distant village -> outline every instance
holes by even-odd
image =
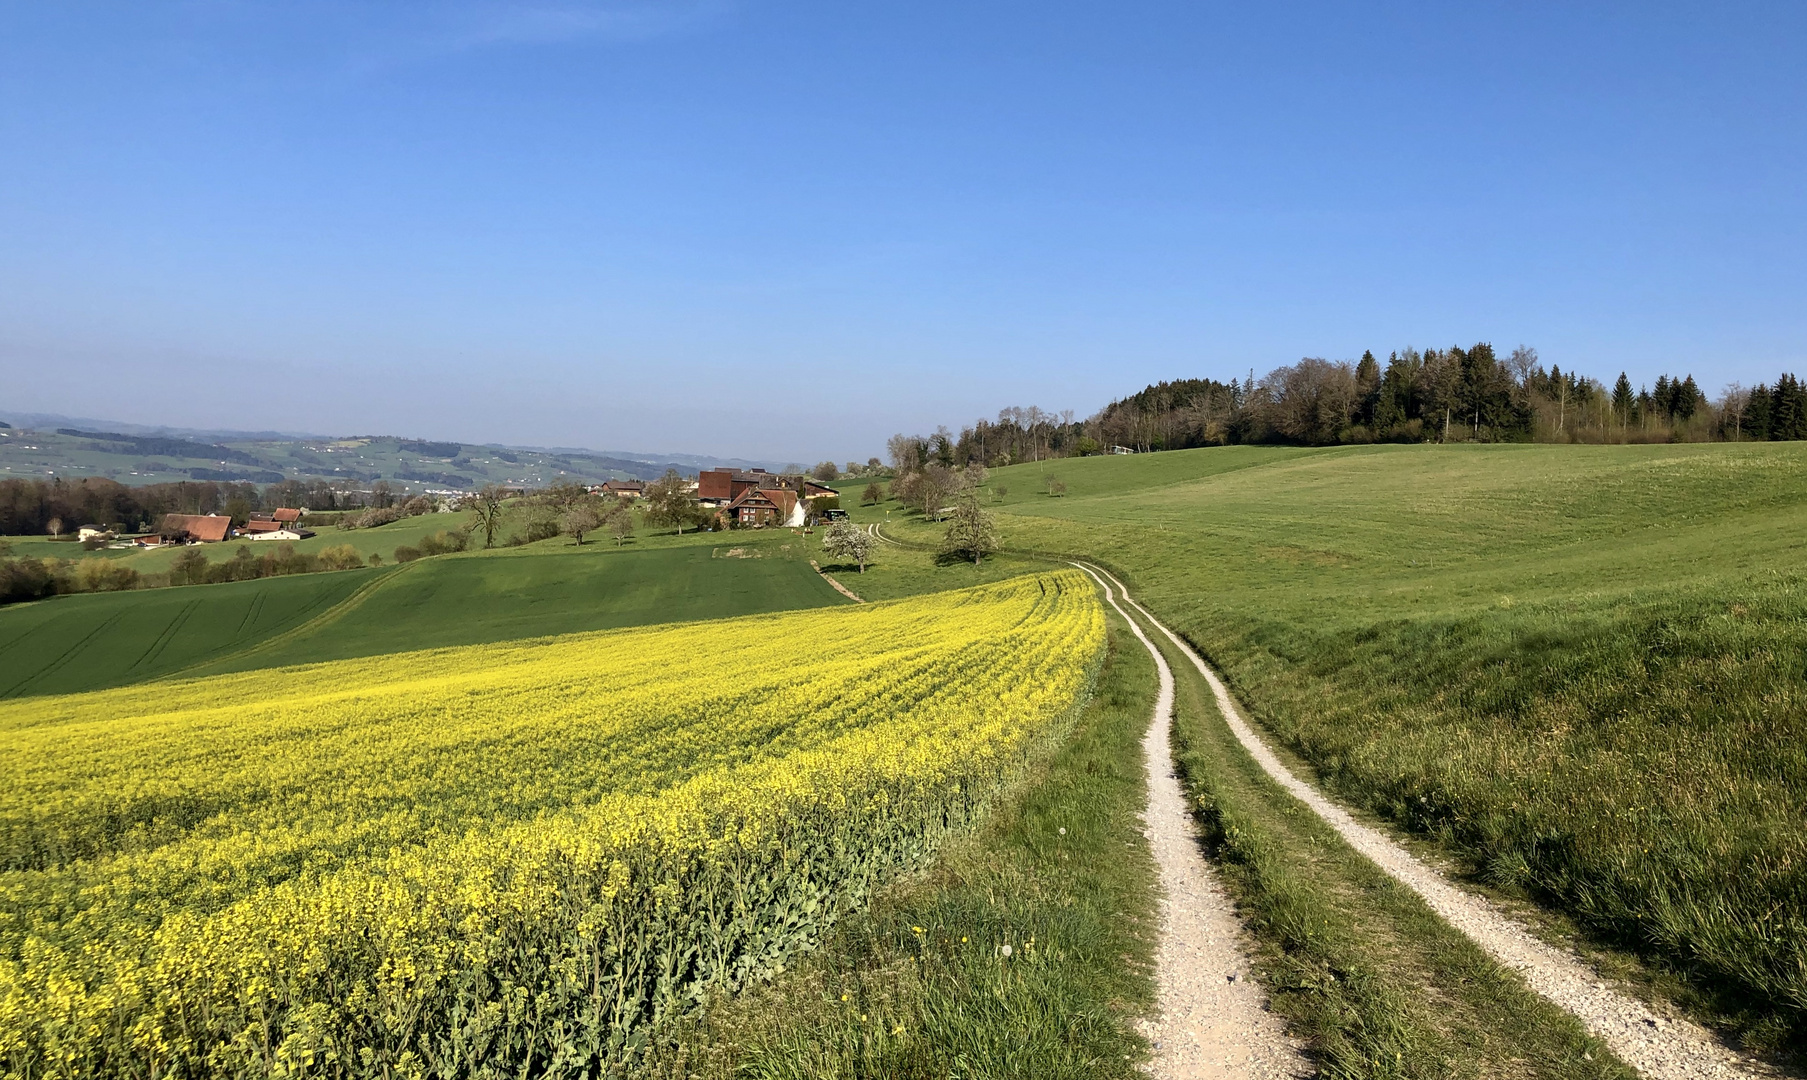
[[[714,511],[721,525],[739,527],[803,527],[811,500],[839,496],[839,490],[815,480],[775,474],[762,468],[702,470],[687,486],[701,507]],[[317,535],[304,524],[308,509],[283,507],[268,511],[253,511],[242,525],[234,526],[230,514],[166,514],[157,532],[121,539],[103,525],[83,525],[78,531],[78,538],[85,543],[112,543],[150,548],[245,539],[256,541],[298,541]],[[592,494],[613,496],[625,500],[638,500],[645,495],[647,483],[637,480],[613,480],[587,487]],[[823,512],[829,521],[846,517],[845,511],[837,508]],[[454,500],[442,501],[440,509],[454,509]]]

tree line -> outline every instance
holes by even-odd
[[[99,524],[125,532],[153,533],[166,514],[226,514],[241,526],[252,512],[273,510],[280,507],[300,507],[318,513],[358,510],[379,510],[406,505],[412,500],[386,481],[378,481],[365,490],[345,490],[326,480],[287,479],[260,487],[248,482],[190,481],[129,486],[112,479],[97,477],[57,479],[8,478],[0,481],[0,535],[42,535],[52,532],[51,522],[61,522],[69,531],[83,524]],[[334,524],[335,517],[309,519]]]
[[[988,467],[1127,449],[1140,452],[1232,444],[1336,445],[1381,442],[1578,442],[1757,441],[1807,438],[1807,388],[1791,373],[1759,387],[1729,386],[1710,399],[1691,374],[1659,376],[1654,385],[1634,388],[1624,372],[1609,386],[1597,379],[1541,362],[1535,349],[1523,345],[1500,357],[1489,342],[1470,346],[1392,351],[1383,362],[1370,350],[1353,362],[1308,358],[1244,380],[1186,379],[1157,383],[1111,403],[1084,421],[1035,409],[1011,408],[952,433],[944,426],[929,435],[895,435],[888,444],[892,469],[899,477],[935,466],[953,470],[976,464]]]

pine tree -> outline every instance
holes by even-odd
[[[1365,350],[1357,366],[1355,374],[1357,392],[1356,423],[1372,427],[1380,394],[1381,373],[1378,363],[1371,350]]]
[[[1768,388],[1760,384],[1749,392],[1748,402],[1742,420],[1742,432],[1744,438],[1755,441],[1769,440],[1772,415],[1772,396]]]
[[[1626,374],[1622,371],[1615,384],[1612,396],[1612,407],[1622,426],[1629,423],[1634,401],[1631,385]]]

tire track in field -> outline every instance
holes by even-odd
[[[410,569],[416,563],[410,563],[381,573],[372,580],[363,584],[342,600],[304,622],[268,639],[253,644],[245,648],[200,661],[151,681],[169,681],[202,673],[208,667],[265,653],[333,624],[366,602],[372,594]]]
[[[1642,1002],[1606,985],[1602,976],[1575,954],[1541,939],[1491,901],[1458,888],[1443,875],[1378,830],[1361,823],[1317,789],[1294,776],[1249,725],[1221,680],[1192,647],[1130,596],[1123,584],[1105,569],[1082,566],[1118,586],[1125,600],[1189,659],[1208,683],[1223,719],[1249,753],[1270,777],[1325,820],[1344,840],[1417,895],[1442,918],[1477,943],[1495,961],[1519,973],[1532,990],[1574,1016],[1622,1060],[1653,1080],[1713,1080],[1780,1076],[1778,1072],[1727,1048],[1705,1029],[1686,1019],[1662,1017]]]
[[[194,599],[185,604],[175,617],[170,620],[159,634],[141,655],[127,668],[128,672],[153,664],[179,632],[201,603],[201,599]]]
[[[1214,1080],[1299,1077],[1312,1075],[1298,1042],[1287,1035],[1282,1021],[1268,1010],[1265,992],[1248,977],[1250,968],[1245,929],[1202,851],[1186,798],[1174,770],[1169,741],[1176,682],[1164,656],[1118,601],[1112,588],[1089,567],[1074,563],[1091,576],[1155,661],[1159,682],[1157,701],[1143,745],[1149,792],[1144,834],[1158,863],[1161,888],[1161,936],[1157,953],[1158,1017],[1141,1025],[1155,1048],[1150,1071],[1157,1080]]]
[[[123,617],[124,611],[116,613],[104,620],[68,648],[49,664],[0,692],[0,698],[13,697],[26,687],[59,671],[89,646],[96,637],[113,628]]]

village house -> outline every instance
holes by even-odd
[[[232,534],[230,517],[218,514],[200,515],[167,514],[158,533],[167,542],[195,542],[208,543],[225,541]]]
[[[636,480],[610,480],[592,489],[595,494],[612,494],[623,499],[635,499],[644,495],[646,483]]]
[[[696,496],[702,505],[714,508],[725,507],[746,492],[764,487],[779,487],[779,478],[763,469],[750,470],[734,470],[730,469],[704,470],[698,473]]]
[[[755,487],[743,489],[722,511],[728,519],[741,526],[779,525],[789,527],[798,527],[804,524],[804,508],[795,491],[780,487]]]

